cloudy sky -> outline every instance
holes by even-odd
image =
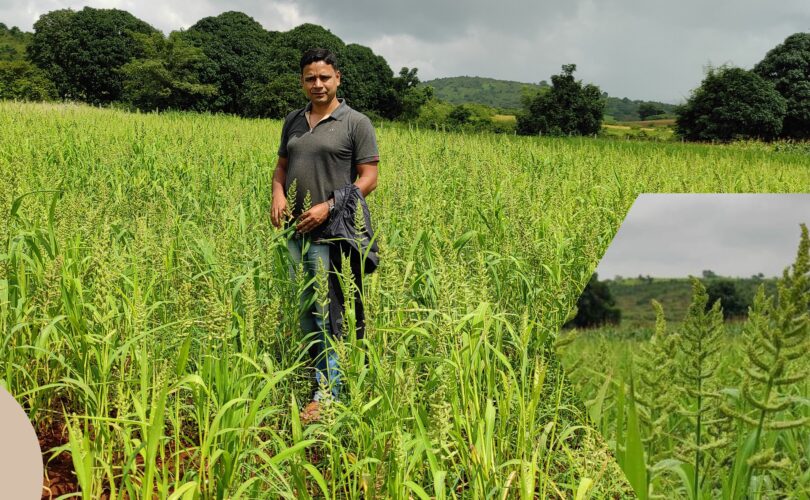
[[[761,272],[767,276],[777,276],[795,260],[799,239],[801,222],[810,225],[810,194],[651,194],[639,196],[596,270],[602,280],[617,276],[634,277],[640,274],[658,277],[684,277],[690,275],[700,276],[703,270],[711,270],[720,275],[747,277]]]
[[[417,67],[422,79],[462,75],[481,76],[536,83],[560,72],[560,65],[575,62],[579,79],[596,84],[613,96],[681,103],[702,80],[705,66],[728,64],[749,68],[792,33],[810,30],[810,0],[785,0],[770,3],[759,0],[685,0],[678,2],[630,0],[481,0],[422,0],[402,1],[356,0],[350,3],[331,0],[311,0],[304,2],[269,0],[263,2],[208,0],[185,2],[170,0],[105,0],[91,1],[51,0],[0,0],[0,22],[29,31],[40,14],[60,8],[80,9],[85,6],[124,9],[165,32],[188,27],[204,16],[216,15],[226,10],[239,10],[251,16],[269,30],[287,30],[307,21],[323,25],[348,43],[360,43],[383,55],[396,72],[402,66]]]

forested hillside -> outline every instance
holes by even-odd
[[[527,92],[532,94],[550,86],[546,81],[542,81],[538,84],[526,83],[480,77],[461,76],[435,79],[423,82],[422,85],[433,87],[435,96],[444,101],[454,104],[482,104],[496,108],[517,110],[522,107],[521,97]],[[634,121],[660,115],[668,115],[674,113],[675,105],[657,102],[613,97],[603,94],[606,98],[605,115],[619,121]]]
[[[8,28],[4,23],[0,22],[0,61],[16,61],[25,59],[25,47],[29,44],[32,37],[32,33],[27,33],[20,30],[16,27]]]

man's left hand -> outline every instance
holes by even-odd
[[[323,202],[318,204],[301,214],[296,225],[296,231],[300,233],[306,233],[312,231],[326,221],[329,216],[329,206],[327,202]]]

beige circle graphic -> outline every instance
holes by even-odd
[[[0,386],[0,498],[18,499],[23,500],[41,498],[43,481],[43,461],[37,435],[24,410],[9,392]]]

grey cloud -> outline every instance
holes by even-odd
[[[209,0],[189,3],[172,0],[138,2],[109,0],[91,3],[95,7],[120,7],[166,32],[187,27],[203,17],[229,10],[244,11],[270,30],[287,30],[303,22],[320,23],[347,42],[365,44],[386,58],[394,71],[402,66],[417,67],[422,80],[445,76],[474,75],[536,83],[558,73],[562,64],[577,63],[577,78],[596,84],[613,96],[679,102],[701,83],[704,66],[728,63],[750,69],[770,49],[792,34],[810,28],[810,3],[805,0],[786,0],[775,3],[747,0],[656,2],[637,0],[611,0],[537,1],[525,0],[452,2],[445,0],[416,0],[412,2],[385,2],[362,0],[350,4],[324,0],[305,2],[274,0],[266,2]],[[81,8],[87,2],[50,0],[0,0],[0,21],[28,30],[41,13],[63,7]]]
[[[687,195],[643,195],[635,202],[597,269],[601,277],[646,275],[661,276],[673,276],[698,275],[703,269],[711,269],[720,274],[746,276],[760,272],[770,275],[777,275],[794,260],[799,237],[799,222],[810,223],[810,194],[778,195],[725,195],[691,194]]]
[[[346,4],[325,0],[317,0],[301,4],[302,12],[317,18],[327,24],[339,27],[341,32],[362,39],[369,36],[394,35],[406,34],[424,41],[441,42],[468,35],[481,27],[506,35],[516,32],[529,33],[571,16],[578,8],[577,3],[558,0],[553,2],[519,1],[508,1],[494,2],[485,0],[457,1],[416,0],[409,2],[382,2],[371,0],[359,0],[351,3],[351,9]]]

